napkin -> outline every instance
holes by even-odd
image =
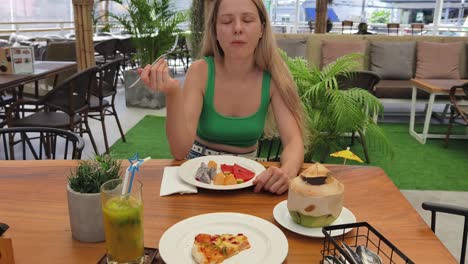
[[[171,167],[165,167],[164,170],[163,177],[160,190],[160,196],[165,196],[177,193],[181,194],[190,193],[197,193],[197,189],[196,187],[185,182],[179,177],[178,172],[179,166],[173,166]]]

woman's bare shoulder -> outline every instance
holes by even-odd
[[[191,63],[191,64],[188,70],[187,74],[192,74],[197,75],[205,73],[207,74],[208,70],[208,66],[207,62],[203,59],[199,59]]]
[[[196,87],[201,90],[204,91],[208,77],[208,65],[205,60],[201,59],[193,62],[192,63],[189,68],[187,72],[184,84],[184,87]]]

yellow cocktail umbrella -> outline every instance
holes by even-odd
[[[348,149],[340,151],[330,154],[330,156],[335,157],[339,157],[344,158],[344,164],[346,164],[346,160],[349,159],[357,161],[361,163],[363,163],[363,160],[358,157],[358,156],[351,152],[349,147],[346,148]]]

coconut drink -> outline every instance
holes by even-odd
[[[294,222],[302,226],[309,227],[320,227],[329,225],[339,217],[343,206],[344,186],[337,179],[330,175],[330,171],[320,163],[316,163],[300,173],[300,175],[291,181],[288,194],[287,206],[290,214]]]

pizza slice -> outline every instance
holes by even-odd
[[[211,234],[199,234],[196,235],[192,249],[192,255],[198,264],[215,264],[222,263],[226,259],[231,257],[237,254],[242,251],[250,248],[250,244],[247,237],[242,234],[232,235],[234,234],[209,235]]]

